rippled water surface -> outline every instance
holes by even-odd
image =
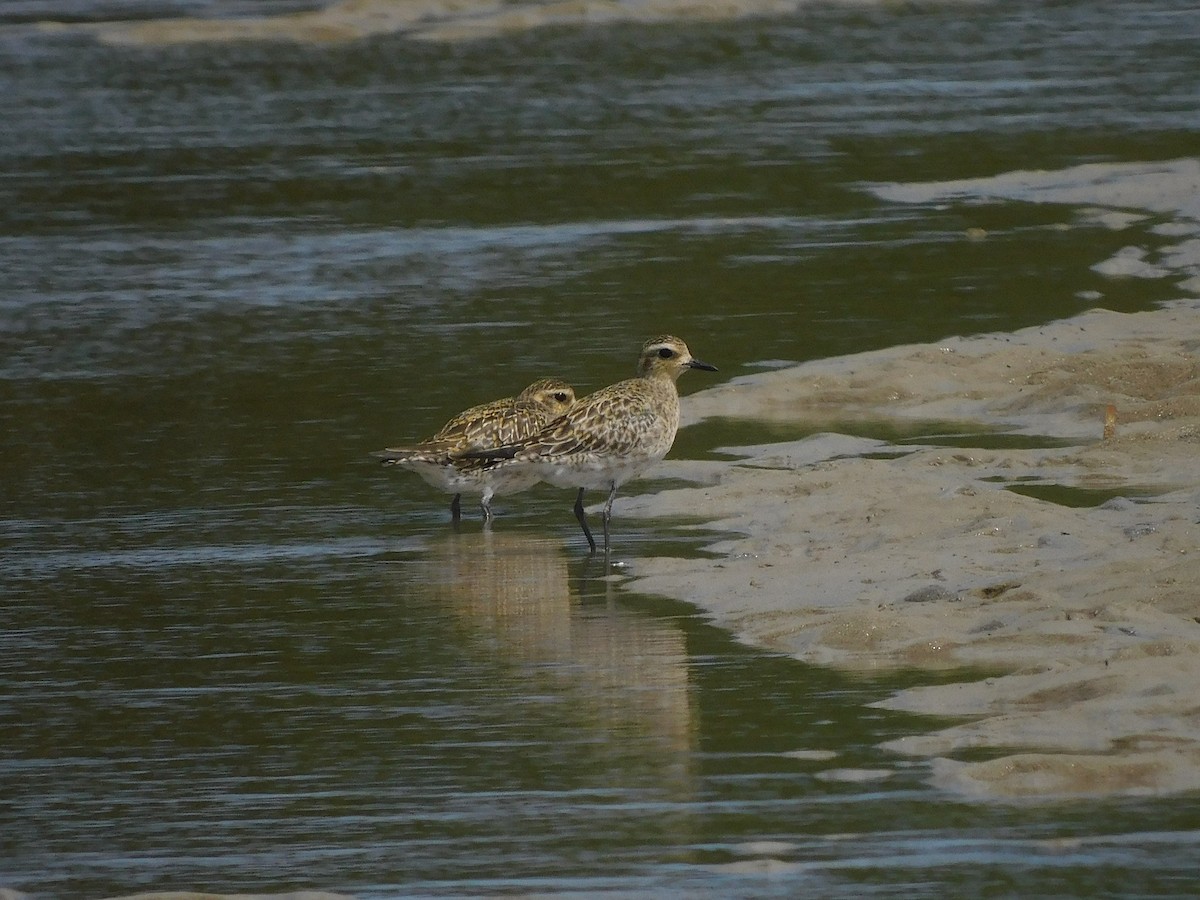
[[[265,42],[119,46],[31,21],[290,12],[315,3],[84,3],[43,1],[0,6],[0,673],[0,883],[41,897],[90,898],[159,888],[241,892],[313,887],[370,897],[558,893],[719,896],[1194,895],[1200,809],[1192,798],[989,808],[944,796],[926,785],[924,765],[877,750],[879,742],[938,724],[867,705],[928,675],[854,679],[739,648],[690,609],[629,593],[584,551],[566,496],[545,486],[496,502],[498,524],[485,533],[473,509],[455,533],[442,495],[368,460],[368,451],[431,433],[453,412],[557,373],[586,391],[628,375],[642,339],[671,330],[722,371],[686,375],[684,392],[762,365],[1032,324],[1096,305],[1138,310],[1172,294],[1161,281],[1105,278],[1088,268],[1127,244],[1155,245],[1150,221],[1117,233],[1056,206],[891,206],[863,190],[868,183],[965,177],[1097,161],[1142,161],[1195,155],[1200,16],[1185,2],[813,6],[786,18],[533,29],[455,45],[384,34],[348,43]],[[617,560],[701,552],[694,531],[617,519]],[[745,433],[719,422],[681,432],[673,455],[699,458]]]

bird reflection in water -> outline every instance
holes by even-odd
[[[584,597],[579,594],[580,579],[572,579],[568,558],[557,541],[518,532],[485,531],[442,534],[417,561],[412,574],[437,603],[453,612],[458,626],[475,645],[471,652],[495,654],[498,662],[521,669],[523,688],[563,702],[547,704],[576,727],[593,731],[595,748],[608,755],[619,754],[622,770],[641,781],[647,774],[672,793],[687,789],[695,732],[685,636],[679,625],[627,607],[614,597],[611,579],[587,580]]]

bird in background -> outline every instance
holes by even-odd
[[[593,553],[597,548],[582,504],[586,489],[606,490],[608,495],[602,514],[605,554],[610,552],[610,523],[612,506],[618,487],[641,474],[665,456],[673,444],[681,417],[676,380],[688,369],[717,371],[716,367],[693,357],[682,339],[665,334],[647,341],[639,354],[636,377],[610,385],[576,401],[574,405],[535,433],[486,449],[466,451],[458,456],[485,462],[487,472],[526,472],[555,486],[579,490],[573,510]]]
[[[465,458],[464,454],[487,451],[519,441],[536,433],[570,409],[576,400],[573,386],[559,379],[545,378],[532,383],[517,395],[470,408],[453,417],[433,436],[412,446],[390,448],[372,453],[386,465],[398,466],[414,472],[432,486],[454,495],[450,509],[455,525],[461,520],[461,493],[478,493],[484,521],[490,522],[492,515],[490,504],[493,496],[523,491],[539,481],[537,474],[529,470],[490,468],[480,459]]]

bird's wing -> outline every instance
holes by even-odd
[[[643,393],[627,386],[623,392],[605,389],[582,399],[570,410],[526,438],[500,444],[493,448],[468,451],[460,455],[466,458],[495,460],[558,457],[590,453],[602,454],[619,453],[636,444],[641,433],[656,421],[649,399]]]

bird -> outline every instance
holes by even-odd
[[[433,436],[412,446],[390,448],[371,454],[386,464],[412,470],[432,486],[454,494],[450,509],[454,524],[461,522],[461,492],[479,492],[484,523],[492,520],[491,499],[498,493],[514,493],[528,488],[540,480],[532,470],[489,468],[481,460],[461,458],[461,454],[472,451],[483,451],[524,439],[568,411],[576,400],[574,389],[569,383],[557,378],[542,378],[532,383],[518,394],[467,409],[453,417]]]
[[[583,505],[584,492],[590,488],[609,492],[602,514],[605,555],[611,551],[609,526],[613,501],[619,486],[640,475],[666,455],[673,443],[681,417],[676,380],[688,369],[717,371],[716,367],[693,357],[684,341],[672,335],[662,335],[646,341],[639,354],[636,377],[612,384],[576,401],[572,407],[534,433],[489,449],[465,451],[464,457],[485,461],[489,471],[529,471],[537,478],[559,487],[579,489],[573,510],[594,555],[596,546]]]

